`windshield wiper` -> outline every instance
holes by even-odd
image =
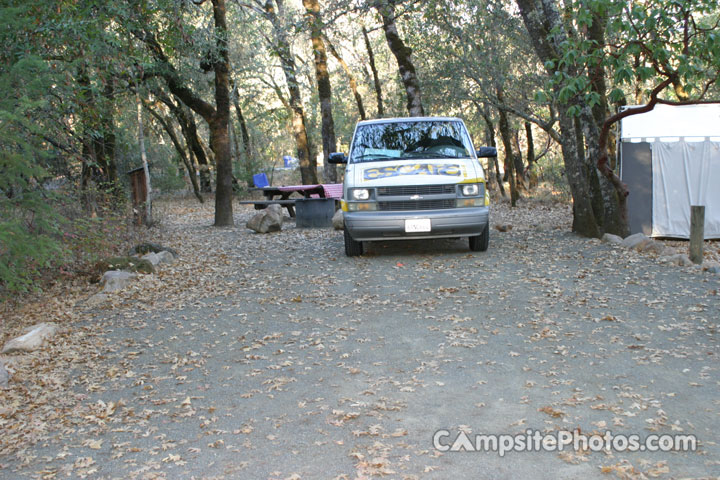
[[[399,157],[383,154],[365,154],[353,157],[353,162],[359,162],[376,160],[387,159],[395,159]]]
[[[445,158],[454,159],[460,158],[464,158],[467,156],[457,157],[459,156],[449,155],[445,154],[436,152],[407,152],[400,158],[406,158],[410,157],[414,158],[418,157],[427,158],[436,158],[441,159]]]

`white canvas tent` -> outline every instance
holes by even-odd
[[[631,233],[641,232],[656,237],[690,238],[690,205],[705,205],[705,239],[720,239],[720,104],[681,106],[657,105],[652,111],[623,118],[620,127],[620,176],[629,187],[628,212]]]

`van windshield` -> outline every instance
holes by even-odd
[[[424,158],[470,158],[470,145],[462,123],[458,121],[412,121],[410,122],[394,122],[362,125],[358,127],[355,136],[349,162],[355,163]]]

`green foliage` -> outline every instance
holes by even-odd
[[[567,200],[571,198],[571,194],[565,174],[565,167],[562,157],[558,155],[553,155],[541,163],[537,164],[539,180],[547,185],[553,193],[558,195],[563,199]]]
[[[46,105],[45,95],[49,88],[49,75],[44,63],[35,56],[19,57],[19,59],[0,75],[0,286],[12,291],[28,289],[38,271],[49,266],[63,250],[58,239],[63,219],[51,207],[54,195],[41,186],[48,175],[42,164],[51,153],[38,136],[38,126],[33,121]]]
[[[95,265],[95,271],[101,275],[105,272],[112,270],[122,270],[147,274],[154,273],[155,269],[150,261],[136,257],[112,257],[99,261]]]
[[[156,189],[162,192],[172,192],[180,190],[185,187],[184,172],[179,166],[180,160],[174,156],[168,151],[161,155],[154,156],[152,166],[150,173],[154,190]]]
[[[618,0],[576,0],[565,4],[566,12],[572,12],[573,21],[557,27],[553,33],[561,33],[560,29],[572,32],[562,45],[561,57],[556,65],[562,74],[553,76],[548,91],[554,86],[558,87],[557,100],[563,103],[583,103],[593,105],[597,103],[590,81],[596,69],[601,68],[607,71],[613,83],[608,99],[616,103],[624,99],[623,88],[642,86],[649,91],[665,80],[671,80],[674,87],[674,95],[666,96],[669,100],[686,100],[704,97],[707,83],[718,77],[720,70],[720,49],[716,31],[719,7],[716,0],[676,0],[672,2],[661,0],[634,1]],[[603,33],[602,38],[594,38],[590,31],[599,25]],[[545,65],[552,70],[555,65]]]

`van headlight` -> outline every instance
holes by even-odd
[[[463,196],[476,196],[479,194],[480,190],[478,184],[465,184],[467,185],[462,185],[462,192]]]
[[[359,188],[361,189],[352,189],[351,192],[351,196],[352,200],[361,201],[368,200],[370,197],[370,193],[368,189],[363,189]]]

